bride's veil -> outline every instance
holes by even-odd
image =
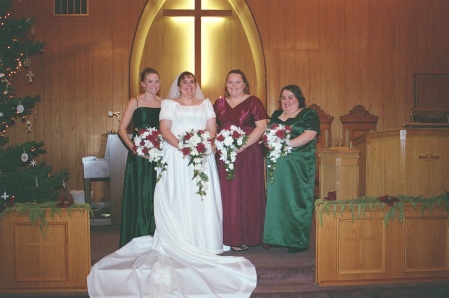
[[[179,76],[180,75],[178,75],[173,82],[169,90],[167,97],[169,99],[175,98],[179,98],[180,97],[180,93],[178,89],[177,83]],[[197,84],[195,94],[195,98],[201,99],[205,99],[205,97],[198,83]]]

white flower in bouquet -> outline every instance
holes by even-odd
[[[202,197],[206,194],[208,177],[205,173],[205,167],[207,156],[212,153],[212,147],[210,135],[208,131],[202,130],[192,130],[179,135],[178,149],[180,150],[184,157],[189,157],[189,161],[188,165],[193,165],[194,172],[193,179],[196,183],[198,187],[198,194]]]
[[[203,141],[203,139],[199,136],[195,134],[188,140],[188,144],[195,146]],[[191,148],[196,151],[196,147]]]
[[[238,154],[234,151],[233,150],[230,154],[230,158],[228,159],[230,159],[230,163],[234,163],[236,159],[237,155]]]
[[[162,160],[163,154],[162,148],[165,141],[157,128],[150,127],[138,130],[137,134],[133,140],[133,149],[137,154],[139,156],[146,158],[150,162],[155,162],[155,166],[154,169],[159,173],[155,181],[159,181],[162,175],[162,172],[167,169],[167,163]]]
[[[232,180],[235,176],[235,171],[234,163],[236,159],[237,154],[237,150],[242,148],[247,142],[249,138],[243,130],[235,125],[232,125],[228,128],[222,129],[215,139],[215,144],[217,151],[220,155],[220,160],[224,161],[225,165],[225,169],[227,173],[227,180]]]
[[[290,153],[292,149],[289,144],[290,144],[291,132],[291,127],[287,125],[283,125],[274,123],[265,132],[262,138],[262,141],[267,149],[267,174],[269,182],[272,183],[274,179],[274,172],[276,168],[276,162],[278,158],[283,157]]]

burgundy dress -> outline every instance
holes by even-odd
[[[216,156],[221,188],[223,211],[223,241],[225,245],[232,246],[246,245],[253,246],[261,244],[262,240],[264,218],[266,201],[264,179],[264,168],[262,146],[256,142],[256,143],[247,148],[237,155],[235,163],[235,178],[232,180],[226,180],[227,174],[224,166],[224,162],[219,160],[219,155]],[[255,121],[257,121],[269,118],[259,98],[255,96],[251,96],[233,108],[227,103],[226,98],[218,98],[214,104],[214,108],[219,129],[229,128],[232,125],[238,126],[248,135],[255,129]]]

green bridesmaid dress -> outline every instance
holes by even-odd
[[[124,180],[124,186],[121,215],[120,247],[122,247],[134,238],[147,235],[153,235],[155,230],[155,223],[153,209],[153,200],[157,174],[153,163],[144,158],[134,155],[129,151],[127,159]],[[133,118],[134,131],[133,138],[137,134],[137,130],[142,128],[151,127],[159,128],[159,118],[160,108],[139,107],[134,111]]]
[[[316,165],[316,158],[315,153],[316,137],[312,141],[305,145],[293,148],[288,155],[277,160],[277,166],[274,173],[274,181],[271,183],[267,180],[267,200],[264,231],[264,242],[268,244],[293,248],[308,249],[310,241],[314,188]],[[269,126],[275,123],[292,126],[291,140],[301,134],[306,130],[312,130],[318,133],[320,124],[318,116],[315,110],[305,108],[294,118],[289,118],[285,122],[278,118],[282,114],[282,110],[278,110],[274,112],[270,119]]]

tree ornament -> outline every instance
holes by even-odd
[[[21,156],[22,163],[23,162],[29,161],[28,160],[28,155],[25,151]]]
[[[25,60],[24,58],[23,65],[28,68],[29,67],[31,66],[31,59],[27,58]]]
[[[30,83],[34,82],[33,81],[34,74],[32,73],[31,68],[26,76],[28,77],[29,84]]]
[[[24,107],[20,102],[19,105],[17,107],[17,113],[19,113],[19,114],[24,112]]]
[[[65,179],[64,181],[63,179],[62,186],[64,190],[66,187]]]
[[[6,199],[10,196],[8,195],[7,194],[5,188],[4,190],[4,194],[0,197],[3,198],[4,201],[6,201]]]
[[[37,177],[35,180],[36,186],[37,189],[39,186]]]
[[[30,133],[32,132],[31,126],[31,122],[29,120],[26,122],[27,132]]]
[[[37,162],[33,159],[30,163],[32,166],[36,166],[37,164]]]

